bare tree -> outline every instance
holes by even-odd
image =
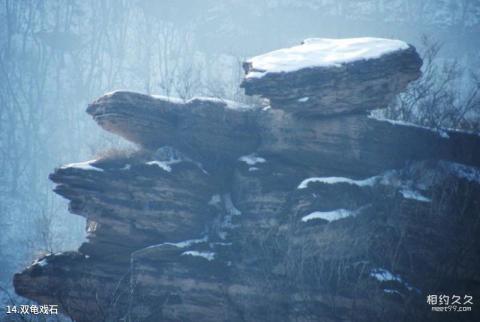
[[[480,131],[479,117],[480,113],[480,79],[478,74],[474,72],[467,72],[456,59],[448,60],[442,59],[438,56],[442,45],[437,42],[433,42],[424,36],[422,57],[424,61],[423,74],[421,78],[410,85],[406,91],[398,96],[385,112],[388,118],[410,122],[433,128],[452,128],[473,131]]]

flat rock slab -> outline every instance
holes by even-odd
[[[386,107],[393,97],[404,90],[408,83],[419,78],[422,61],[414,47],[402,41],[376,38],[354,38],[352,39],[307,39],[301,45],[275,51],[251,58],[244,63],[246,76],[241,85],[247,95],[259,95],[269,99],[272,107],[286,110],[299,115],[328,115],[382,108]]]
[[[186,160],[166,161],[156,160],[154,155],[145,154],[128,158],[113,158],[66,165],[57,169],[50,175],[50,179],[57,184],[54,191],[70,201],[69,208],[70,212],[80,215],[93,222],[89,228],[89,244],[83,246],[81,250],[88,254],[105,256],[118,255],[119,250],[110,252],[111,249],[121,249],[127,253],[150,244],[165,241],[176,241],[199,235],[204,229],[204,222],[211,219],[212,214],[204,209],[212,193],[212,188],[209,175],[196,164]]]
[[[258,146],[258,131],[254,128],[253,117],[256,113],[256,109],[235,102],[213,98],[196,98],[186,101],[176,98],[153,96],[124,91],[120,91],[104,95],[88,106],[87,111],[102,128],[119,135],[150,150],[154,150],[163,146],[174,146],[194,159],[204,164],[207,170],[215,169],[226,162],[233,161],[241,155],[249,153]]]
[[[163,145],[170,146],[200,162],[212,177],[226,179],[237,161],[256,152],[267,155],[272,154],[306,168],[321,168],[332,175],[348,175],[353,176],[372,175],[385,170],[401,167],[409,160],[444,159],[476,166],[480,165],[480,158],[476,152],[480,145],[480,140],[477,135],[448,131],[440,132],[416,126],[407,126],[386,120],[378,120],[363,113],[351,113],[328,117],[300,117],[283,109],[229,108],[227,103],[209,99],[193,100],[183,103],[175,99],[168,100],[130,92],[117,92],[102,97],[90,105],[88,111],[103,128],[151,150],[155,150]]]
[[[313,118],[301,118],[282,110],[271,109],[259,115],[259,123],[261,143],[257,151],[262,156],[273,154],[300,166],[307,170],[313,168],[327,175],[344,175],[360,178],[364,176],[374,175],[387,170],[400,168],[410,161],[431,160],[447,160],[473,166],[480,166],[480,154],[476,152],[480,149],[480,136],[473,134],[450,131],[441,132],[409,124],[404,124],[361,114],[348,114],[335,117]]]

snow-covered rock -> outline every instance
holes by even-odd
[[[341,177],[316,177],[308,178],[304,180],[298,185],[297,189],[303,189],[308,188],[308,185],[312,183],[336,184],[343,183],[354,185],[362,187],[371,186],[375,184],[378,180],[380,178],[376,176],[372,177],[362,180],[354,180],[349,178]]]
[[[215,253],[211,252],[190,251],[189,251],[185,251],[187,252],[183,252],[182,255],[192,256],[196,257],[200,257],[210,261],[214,260],[215,256]]]
[[[241,156],[238,160],[244,162],[248,165],[252,166],[258,163],[265,163],[266,161],[266,159],[258,156],[255,154],[251,154],[249,155]]]
[[[477,286],[480,248],[475,238],[480,234],[478,222],[480,188],[478,174],[480,137],[448,131],[448,140],[428,129],[369,118],[364,109],[380,107],[418,75],[420,62],[413,48],[401,42],[386,40],[352,40],[311,40],[296,48],[265,56],[257,64],[274,64],[267,70],[247,70],[246,89],[270,98],[272,108],[262,110],[215,98],[184,100],[119,91],[103,96],[88,107],[88,112],[101,127],[140,145],[140,149],[130,155],[112,155],[95,161],[58,168],[49,178],[56,184],[55,192],[69,200],[69,211],[87,218],[88,239],[77,251],[49,255],[14,276],[14,287],[19,295],[44,303],[62,303],[62,310],[78,322],[103,320],[112,310],[112,293],[115,310],[108,320],[117,321],[127,317],[133,321],[230,321],[351,320],[353,315],[359,322],[379,320],[402,321],[413,314],[398,314],[398,303],[391,298],[408,295],[408,309],[425,313],[425,299],[408,281],[425,290],[440,289],[453,293],[467,294],[471,289],[454,289],[459,285]],[[285,52],[296,54],[304,49],[310,53],[294,64]],[[299,117],[295,109],[314,114],[332,114],[327,117]],[[377,305],[371,306],[372,294]]]
[[[249,66],[245,78],[260,78],[269,74],[273,74],[295,72],[303,69],[319,67],[340,67],[345,64],[372,59],[377,59],[385,55],[408,49],[409,45],[403,41],[387,39],[365,37],[365,38],[330,39],[322,38],[313,38],[304,40],[301,45],[278,50],[248,59],[245,63]]]
[[[338,210],[326,211],[316,211],[307,215],[301,218],[302,222],[307,222],[312,220],[319,219],[324,220],[330,222],[353,216],[357,213],[354,211],[349,210],[345,209],[336,209]]]
[[[244,64],[245,78],[241,85],[247,95],[258,95],[270,99],[271,107],[285,110],[300,115],[327,115],[385,108],[394,96],[404,90],[408,83],[420,77],[421,60],[413,47],[402,41],[389,39],[373,38],[329,39],[315,38],[305,40],[301,45],[278,50],[248,59]]]
[[[78,163],[72,163],[65,165],[60,168],[64,169],[71,168],[75,169],[79,169],[89,171],[98,171],[102,172],[104,170],[93,165],[97,160],[89,160],[91,161],[87,161]]]

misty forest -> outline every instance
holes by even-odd
[[[318,321],[325,322],[446,321],[479,321],[480,281],[480,0],[0,0],[0,321]]]

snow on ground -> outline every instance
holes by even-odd
[[[411,127],[415,127],[423,129],[428,130],[437,134],[443,138],[448,139],[449,139],[449,136],[447,131],[443,129],[435,129],[405,121],[395,120],[389,119],[384,116],[384,112],[386,112],[382,109],[376,109],[378,110],[373,110],[369,113],[368,118],[383,122],[385,122],[389,123],[393,125],[406,126]]]
[[[370,273],[370,276],[375,278],[376,279],[380,282],[393,281],[402,282],[402,280],[399,276],[394,274],[387,270],[382,268],[375,268],[377,269],[373,269]]]
[[[373,186],[380,177],[376,176],[372,177],[362,180],[354,180],[349,178],[341,177],[316,177],[308,178],[302,181],[296,189],[303,189],[307,188],[310,183],[319,183],[330,184],[345,183],[362,187],[369,186]]]
[[[404,182],[400,180],[395,180],[396,171],[387,171],[381,175],[361,180],[355,180],[343,177],[313,177],[305,179],[298,185],[297,189],[306,189],[312,183],[335,184],[344,183],[354,185],[361,187],[369,187],[379,183],[383,185],[389,185],[398,188],[404,198],[416,200],[422,202],[431,202],[430,198],[424,196],[414,188],[410,182]],[[465,168],[470,170],[469,173],[465,169],[463,173],[468,173],[471,179],[474,175],[473,172],[468,167],[457,164],[459,169],[463,169]],[[480,181],[480,172],[477,172],[478,178]]]
[[[303,103],[308,101],[309,99],[309,97],[303,97],[299,99],[298,98],[298,102],[299,102]]]
[[[431,199],[426,197],[422,195],[417,191],[409,189],[401,189],[400,192],[405,199],[409,199],[416,200],[422,202],[431,202]]]
[[[311,220],[320,219],[326,220],[326,221],[330,222],[345,218],[356,215],[356,212],[354,211],[349,210],[345,209],[337,209],[337,210],[321,212],[322,211],[316,211],[307,215],[301,218],[302,222],[307,222]]]
[[[209,199],[208,205],[213,205],[211,206],[217,205],[221,203],[221,198],[219,194],[215,194],[213,195],[212,196],[210,200]]]
[[[36,265],[38,265],[42,267],[44,267],[48,264],[46,259],[41,259],[43,260],[37,261],[33,264]]]
[[[158,149],[155,152],[154,156],[156,160],[146,162],[147,165],[155,165],[167,172],[171,172],[171,165],[184,161],[189,160],[182,153],[173,148],[168,146],[165,146]]]
[[[215,256],[215,253],[213,252],[209,252],[191,251],[187,251],[180,254],[183,256],[187,255],[191,256],[200,257],[207,259],[209,261],[210,261],[214,260]]]
[[[171,172],[171,169],[172,171],[170,164],[171,166],[172,162],[166,161],[159,161],[156,160],[152,161],[146,162],[147,165],[155,165],[164,170],[164,171]]]
[[[211,97],[193,97],[193,98],[187,101],[187,103],[194,103],[195,101],[204,102],[220,103],[224,104],[226,108],[237,110],[247,109],[251,109],[254,107],[237,102],[221,98]]]
[[[441,161],[440,162],[440,163],[443,167],[456,176],[467,180],[471,182],[473,182],[480,183],[480,169],[475,167],[465,165],[453,162]]]
[[[210,248],[212,248],[216,246],[224,246],[224,247],[228,246],[232,246],[234,244],[231,242],[214,242],[209,244]]]
[[[260,78],[270,73],[276,73],[291,72],[311,67],[338,67],[344,64],[362,60],[366,60],[378,58],[384,55],[408,48],[408,44],[402,41],[398,40],[365,37],[363,38],[330,39],[324,38],[315,38],[307,39],[300,45],[289,48],[285,48],[254,57],[247,61],[252,67],[246,78]]]
[[[226,108],[237,110],[241,110],[252,109],[255,107],[238,102],[226,99],[215,97],[204,97],[200,96],[194,97],[188,100],[176,97],[165,96],[161,95],[151,95],[153,98],[172,103],[179,104],[195,104],[196,102],[200,103],[204,102],[219,103],[224,104]]]
[[[174,246],[180,248],[184,248],[189,247],[196,244],[203,243],[208,241],[208,237],[206,234],[205,236],[201,238],[188,240],[177,242],[166,242],[158,244],[151,245],[147,247],[145,247],[145,249],[149,249],[158,247],[166,245]]]
[[[394,274],[387,270],[383,268],[376,268],[372,270],[371,269],[370,276],[374,278],[378,281],[381,282],[396,282],[400,283],[404,286],[410,291],[414,291],[418,293],[421,293],[419,289],[413,287],[406,282],[399,276]],[[384,289],[385,292],[390,293],[395,293],[395,291],[390,289]]]
[[[386,289],[382,290],[386,293],[391,294],[396,294],[400,295],[402,294],[398,291],[393,289]]]
[[[265,163],[266,161],[266,159],[258,156],[255,154],[251,154],[249,155],[241,156],[238,160],[246,163],[251,166],[252,166],[258,163]]]
[[[73,168],[78,169],[93,171],[98,171],[103,172],[104,170],[97,167],[90,165],[93,163],[97,161],[98,160],[91,160],[89,161],[77,163],[73,163],[62,166],[61,169]]]
[[[175,243],[170,242],[166,242],[158,245],[169,245],[174,246],[180,248],[185,248],[195,244],[206,242],[208,241],[208,237],[207,236],[203,236],[205,237],[199,239],[195,239],[187,240]]]
[[[172,103],[179,104],[183,104],[185,101],[182,99],[177,97],[173,97],[161,95],[151,95],[153,98],[165,101]]]
[[[220,225],[221,230],[217,231],[218,236],[223,240],[225,240],[228,234],[228,231],[237,227],[238,227],[238,224],[233,224],[233,216],[239,216],[242,214],[240,210],[236,208],[232,201],[230,193],[222,194],[222,199],[224,210],[225,211],[222,215]]]
[[[223,199],[225,208],[227,212],[227,214],[235,216],[238,216],[242,214],[240,210],[236,208],[232,201],[231,196],[229,193],[223,195]]]
[[[409,199],[416,200],[422,202],[431,202],[431,199],[426,197],[422,195],[417,191],[409,189],[401,189],[400,192],[404,198]]]

